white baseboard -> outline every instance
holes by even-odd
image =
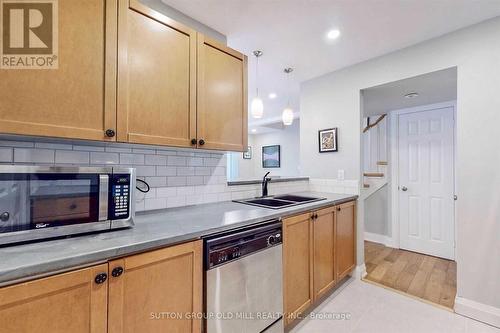
[[[357,265],[355,269],[354,270],[354,274],[353,274],[355,278],[360,279],[364,278],[367,274],[366,269],[366,267],[364,263],[360,265]]]
[[[490,325],[495,326],[500,328],[500,308],[498,308],[488,305],[457,296],[456,296],[455,300],[455,304],[454,308],[455,312],[462,315],[485,323]]]
[[[364,239],[368,241],[377,243],[385,245],[385,246],[394,248],[394,240],[389,236],[377,234],[376,233],[364,232]]]

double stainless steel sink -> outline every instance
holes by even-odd
[[[234,202],[261,207],[275,209],[285,208],[287,207],[304,204],[322,200],[325,200],[326,198],[317,197],[313,197],[294,195],[279,195],[275,196],[263,197],[238,200],[234,200]]]

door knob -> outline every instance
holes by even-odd
[[[115,267],[112,271],[112,276],[114,277],[118,277],[123,273],[124,269],[121,267]]]
[[[95,282],[96,284],[100,284],[104,283],[107,279],[107,274],[105,273],[102,273],[98,274],[95,278]]]
[[[112,129],[107,129],[105,132],[105,134],[107,137],[111,137],[110,138],[115,136],[115,131]]]
[[[406,192],[408,189],[406,186],[402,186],[401,189],[401,190]]]

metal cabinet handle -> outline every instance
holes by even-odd
[[[341,211],[341,207],[337,207],[336,211],[337,209],[337,211]]]
[[[195,139],[194,137],[192,140],[191,138],[191,143],[192,145],[196,145],[197,141],[196,137]]]
[[[105,282],[107,279],[107,274],[105,273],[101,273],[97,275],[96,275],[95,279],[95,283],[97,284],[101,284]]]
[[[405,186],[402,186],[401,189],[401,190],[405,192],[409,189]]]
[[[199,145],[204,145],[205,143],[204,139],[200,139],[199,141]]]
[[[122,275],[123,271],[124,271],[123,267],[118,266],[120,267],[115,267],[112,271],[112,273],[111,273],[113,277],[120,277],[118,276]]]

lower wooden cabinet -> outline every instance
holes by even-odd
[[[337,206],[335,212],[336,226],[335,238],[336,246],[337,278],[337,280],[342,279],[352,271],[356,264],[356,228],[355,224],[356,218],[356,203],[353,201]]]
[[[335,221],[334,217],[335,207],[329,207],[313,213],[312,226],[313,224],[313,245],[314,249],[313,264],[314,269],[313,272],[314,299],[318,299],[331,289],[335,284],[336,280],[335,263]]]
[[[315,211],[284,219],[283,224],[283,231],[284,299],[285,325],[290,324],[325,295],[339,282],[354,270],[356,259],[356,231],[355,227],[356,217],[356,202],[352,201],[336,206],[331,206]]]
[[[283,220],[283,269],[284,279],[283,284],[285,324],[292,322],[297,316],[308,308],[312,304],[313,298],[312,271],[312,226],[309,213],[288,218]]]
[[[128,257],[110,262],[109,267],[110,272],[109,289],[109,317],[108,332],[112,333],[141,332],[201,332],[201,319],[192,320],[188,316],[192,314],[202,312],[202,241],[197,241]]]
[[[107,274],[108,268],[107,263],[95,266],[7,287],[0,288],[0,333],[17,332],[43,333],[48,332],[55,333],[106,332],[107,326],[107,305],[108,287],[107,283],[96,283],[95,278],[100,274]]]
[[[201,319],[191,315],[202,313],[202,241],[196,241],[127,257],[91,267],[2,288],[0,288],[0,333],[21,332],[37,333],[120,332],[171,332],[188,333],[201,332]]]

